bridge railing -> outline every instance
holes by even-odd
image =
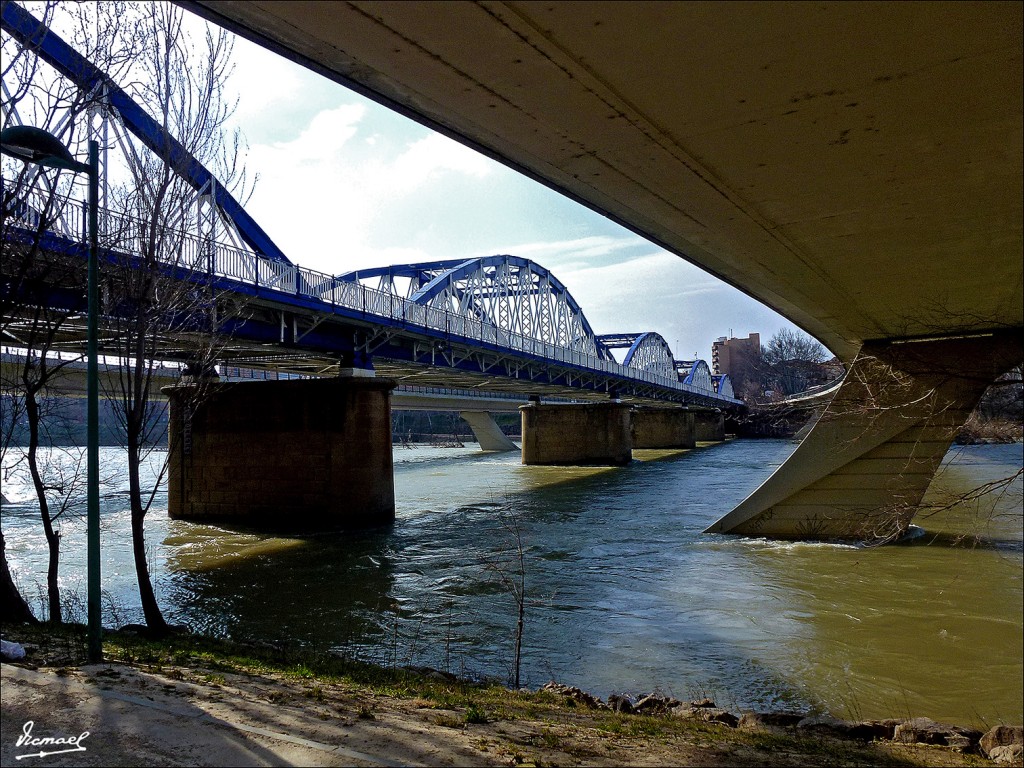
[[[357,281],[342,281],[333,276],[303,267],[264,258],[252,252],[183,230],[163,232],[171,246],[163,259],[172,265],[262,289],[293,296],[303,296],[369,315],[424,328],[580,368],[624,377],[671,389],[721,399],[714,391],[680,382],[677,378],[603,359],[583,350],[557,346],[543,340],[502,329],[495,324],[440,308],[422,305],[403,297],[363,285]],[[102,210],[100,222],[100,239],[113,250],[137,249],[145,242],[146,222],[108,210]],[[63,217],[50,229],[69,237],[84,237],[85,208],[66,206]],[[27,212],[21,217],[28,226],[33,210],[26,205]]]

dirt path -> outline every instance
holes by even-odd
[[[558,716],[466,724],[466,713],[438,708],[428,701],[379,695],[335,684],[306,683],[269,675],[210,674],[186,668],[171,668],[157,674],[118,664],[35,670],[6,664],[2,666],[0,756],[1,765],[161,766],[188,765],[430,766],[549,765],[683,766],[822,765],[971,765],[973,760],[944,750],[872,744],[831,750],[826,740],[797,748],[786,739],[759,741],[737,731],[710,727],[682,734],[646,736],[637,732],[612,733],[595,727],[590,712],[561,711]],[[17,743],[31,720],[31,737],[63,739],[63,744]],[[74,738],[87,731],[80,750],[37,757],[38,753],[74,748]]]

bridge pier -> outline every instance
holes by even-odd
[[[490,413],[485,411],[459,411],[460,417],[468,423],[482,450],[487,451],[511,451],[520,449],[501,430]]]
[[[706,531],[790,539],[848,539],[877,542],[889,540],[905,532],[955,435],[990,383],[1020,360],[1024,352],[1019,334],[1011,333],[906,342],[873,342],[864,345],[826,410],[787,461],[735,509],[709,527]]]
[[[695,411],[682,408],[635,407],[632,411],[632,448],[692,448],[696,446],[695,427]]]
[[[175,519],[229,522],[266,529],[329,529],[376,526],[392,523],[395,513],[391,436],[390,395],[394,381],[374,378],[341,378],[222,383],[164,388],[170,402],[168,492],[168,514]]]
[[[725,417],[722,411],[715,409],[698,409],[693,411],[695,419],[695,439],[699,442],[722,442],[725,438]]]
[[[626,465],[632,460],[632,447],[630,406],[624,403],[610,402],[575,404],[544,404],[533,402],[520,407],[522,422],[522,463],[529,465],[539,464],[564,465]]]

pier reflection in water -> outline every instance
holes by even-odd
[[[168,520],[159,508],[148,521],[158,593],[170,619],[211,634],[323,648],[387,664],[425,664],[464,673],[505,678],[512,655],[515,607],[493,566],[514,571],[514,542],[503,524],[514,513],[526,554],[527,605],[522,676],[532,686],[554,679],[599,693],[663,691],[681,697],[707,694],[732,707],[821,707],[841,716],[884,717],[911,714],[975,724],[1022,721],[1023,610],[1022,485],[919,521],[922,533],[907,543],[874,549],[828,544],[787,543],[701,534],[702,529],[750,492],[793,450],[792,442],[740,441],[683,452],[638,451],[634,464],[618,469],[523,467],[515,454],[480,454],[473,445],[462,449],[416,448],[394,450],[398,521],[386,531],[278,537]],[[930,493],[932,499],[1014,473],[1021,463],[1020,445],[957,448]],[[126,505],[116,493],[104,499],[104,584],[133,621],[134,598]],[[43,580],[44,547],[35,512],[27,502],[3,508],[9,554],[23,585]],[[65,584],[81,585],[80,528],[70,526],[65,546]],[[14,478],[7,478],[4,494],[28,502]],[[119,460],[115,451],[103,449],[106,466]]]

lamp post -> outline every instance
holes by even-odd
[[[98,142],[88,141],[88,163],[77,162],[69,151],[56,137],[41,129],[30,126],[13,126],[0,131],[0,151],[28,163],[87,174],[89,183],[88,211],[87,344],[87,584],[88,658],[90,662],[102,661],[102,635],[100,593],[99,483],[98,438]]]

